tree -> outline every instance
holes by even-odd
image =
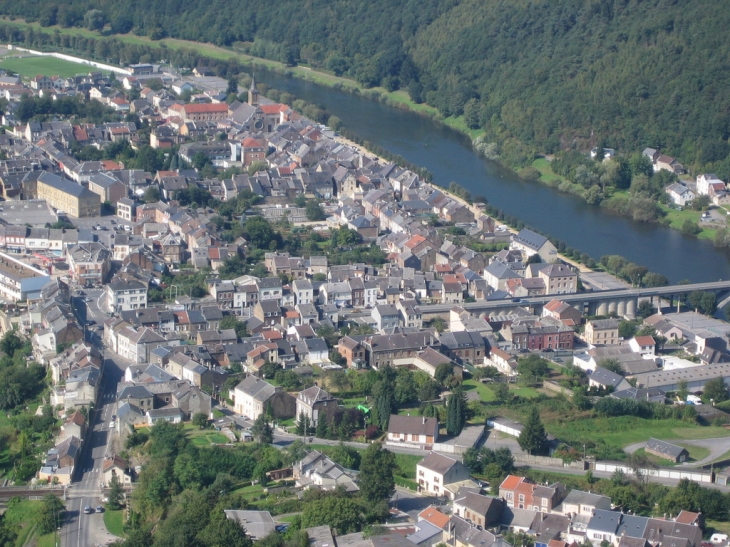
[[[712,400],[715,404],[723,402],[729,398],[728,388],[721,376],[717,378],[713,379],[706,382],[703,391],[703,395],[708,401]]]
[[[302,436],[308,435],[311,426],[309,417],[302,411],[299,416],[296,425],[296,434]]]
[[[305,209],[307,220],[312,222],[316,221],[320,221],[325,220],[326,216],[322,208],[319,203],[313,200],[307,202]]]
[[[544,455],[547,451],[547,435],[540,418],[537,406],[533,405],[519,437],[518,442],[521,448],[526,451],[531,455]]]
[[[87,29],[93,31],[102,30],[106,22],[106,17],[104,13],[100,10],[96,9],[90,9],[84,16],[84,24]]]
[[[0,350],[10,357],[14,356],[15,351],[20,349],[24,346],[23,342],[14,331],[10,330],[5,333],[5,334],[0,341]]]
[[[273,431],[265,413],[261,413],[256,419],[251,429],[251,432],[254,438],[261,444],[269,444],[273,442]]]
[[[361,497],[370,505],[389,500],[395,491],[394,474],[398,467],[393,453],[383,448],[380,443],[374,443],[369,445],[362,455],[360,467],[359,484]]]
[[[220,321],[219,326],[220,330],[229,329],[234,329],[237,337],[244,338],[249,336],[247,328],[247,323],[238,318],[236,315],[227,315]]]
[[[108,496],[108,505],[109,509],[113,510],[117,510],[121,508],[122,498],[123,494],[121,481],[117,475],[116,471],[112,470],[112,477],[109,486],[110,490]]]
[[[192,424],[200,429],[205,429],[208,425],[208,416],[202,412],[198,412],[193,415],[192,420]]]
[[[463,389],[457,387],[449,397],[447,404],[447,415],[446,426],[447,434],[452,435],[459,435],[466,423],[467,402]]]
[[[669,281],[667,277],[663,275],[652,272],[648,272],[643,278],[642,283],[644,287],[660,287],[668,285]]]
[[[549,366],[547,361],[538,355],[534,354],[530,354],[530,355],[519,360],[517,370],[520,375],[527,378],[535,380],[541,379],[548,375],[550,371]]]
[[[143,201],[146,203],[155,203],[161,200],[161,196],[159,188],[155,185],[150,185],[145,191],[143,195]]]
[[[510,391],[508,385],[504,382],[499,382],[492,385],[492,389],[495,395],[497,401],[502,404],[506,403],[510,401],[511,397]]]
[[[642,300],[639,304],[636,311],[636,316],[640,318],[645,318],[650,316],[656,313],[656,309],[649,300]]]
[[[352,533],[360,530],[363,520],[360,506],[353,500],[336,493],[328,493],[322,498],[306,502],[302,513],[301,524],[302,528],[307,528],[325,525],[329,525],[336,530],[337,535]]]
[[[41,506],[37,515],[37,532],[41,535],[52,533],[61,525],[61,513],[64,509],[64,504],[56,495],[48,494],[43,498]]]
[[[394,386],[394,371],[389,367],[384,367],[379,373],[379,379],[373,387],[372,393],[374,402],[373,409],[373,417],[374,421],[383,431],[387,430],[390,416],[394,411],[396,407],[395,391]]]
[[[249,176],[253,176],[257,173],[264,171],[266,171],[268,167],[268,163],[263,161],[253,161],[249,167],[247,173],[248,171]]]

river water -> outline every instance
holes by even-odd
[[[685,279],[698,282],[730,278],[730,253],[716,250],[710,242],[698,240],[661,225],[639,223],[587,204],[577,197],[561,193],[541,183],[522,180],[509,170],[478,156],[472,151],[470,139],[461,133],[413,112],[396,108],[359,96],[296,78],[290,78],[274,73],[257,71],[256,80],[323,107],[341,119],[345,127],[366,140],[377,144],[432,172],[436,183],[447,187],[450,181],[455,181],[474,195],[484,195],[489,202],[506,213],[522,219],[526,224],[563,241],[568,245],[597,259],[604,255],[617,254],[667,276],[673,282]]]

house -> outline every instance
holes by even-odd
[[[547,294],[568,294],[577,292],[578,275],[569,267],[564,264],[552,264],[540,270],[538,275],[545,283]]]
[[[328,393],[316,385],[299,392],[296,401],[296,419],[299,420],[303,415],[309,420],[310,426],[315,428],[320,418],[324,418],[329,423],[339,407],[337,400]]]
[[[526,228],[511,237],[510,249],[522,251],[528,258],[536,254],[540,256],[542,262],[547,263],[555,262],[557,259],[557,249],[546,237],[536,233]]]
[[[636,336],[629,341],[629,346],[633,351],[642,355],[655,355],[656,349],[656,342],[652,336]]]
[[[436,417],[391,415],[389,423],[386,444],[402,446],[414,446],[424,449],[428,449],[438,440],[438,421]]]
[[[560,483],[556,483],[550,486],[538,485],[526,478],[513,475],[508,475],[499,486],[499,496],[506,501],[507,506],[515,508],[524,509],[541,512],[551,512],[558,504],[562,498],[564,489]]]
[[[713,184],[721,183],[724,188],[724,183],[714,172],[709,174],[703,174],[699,175],[696,179],[696,184],[697,194],[702,195],[710,195],[710,189]],[[669,188],[668,186],[667,190],[668,192]]]
[[[560,300],[554,299],[543,307],[543,317],[550,317],[561,322],[567,326],[573,327],[580,324],[582,317],[581,312],[569,304]]]
[[[615,318],[593,320],[586,323],[584,336],[586,342],[590,345],[614,345],[619,343],[619,321]]]
[[[624,377],[601,367],[597,367],[589,376],[589,386],[617,391],[628,389],[632,387]]]
[[[68,246],[67,251],[67,260],[70,272],[75,282],[82,285],[101,284],[105,282],[110,267],[111,253],[105,246],[100,243],[94,242],[89,243],[80,243]]]
[[[446,487],[447,485],[470,480],[470,474],[467,468],[460,462],[456,459],[432,452],[431,452],[419,462],[416,467],[416,475],[418,483],[419,492],[434,496],[450,496],[453,500],[453,494]]]
[[[676,205],[684,207],[695,199],[695,194],[693,191],[683,184],[677,182],[671,184],[665,188],[665,191],[669,196],[672,202]]]
[[[163,421],[175,424],[180,423],[184,420],[184,412],[178,408],[164,407],[166,408],[152,409],[148,410],[146,414],[147,418],[147,424],[151,426],[158,422]]]
[[[484,358],[483,366],[494,366],[501,373],[507,376],[516,376],[518,362],[516,356],[510,354],[497,347],[493,347]]]
[[[612,510],[611,498],[594,493],[577,490],[571,490],[564,499],[561,506],[561,511],[563,515],[574,515],[593,516],[597,510]]]
[[[82,217],[99,216],[101,203],[100,196],[74,181],[62,178],[50,172],[43,172],[37,179],[36,198],[45,200],[56,209],[64,211],[70,215],[78,218]]]
[[[689,458],[689,454],[686,448],[653,438],[650,438],[646,443],[645,448],[645,452],[661,458],[669,460],[675,463],[681,463],[687,461]]]
[[[471,492],[467,492],[462,496],[455,499],[453,503],[453,514],[472,522],[473,525],[485,528],[490,528],[498,524],[504,509],[504,501],[498,498],[486,496]]]
[[[324,490],[330,490],[341,487],[350,492],[357,492],[359,488],[356,483],[356,473],[334,462],[327,456],[317,451],[311,451],[301,460],[293,465],[292,474],[297,487],[305,489],[314,488]]]
[[[595,545],[599,544],[606,541],[611,544],[615,544],[617,537],[617,533],[622,515],[620,512],[615,512],[608,510],[597,509],[594,513],[588,523],[586,530],[586,538]]]
[[[102,470],[101,482],[108,487],[111,483],[114,476],[117,477],[121,485],[131,485],[132,479],[129,469],[128,462],[120,456],[114,455],[104,459]]]
[[[440,334],[439,339],[441,343],[441,353],[460,363],[475,364],[481,364],[487,352],[487,346],[483,337],[478,332],[460,331],[458,332],[444,332]]]
[[[106,285],[106,293],[107,309],[114,313],[147,307],[147,286],[139,281],[132,280],[126,281],[120,279]]]
[[[395,306],[388,304],[381,304],[373,308],[371,312],[372,318],[376,321],[377,331],[389,331],[396,327],[400,326],[401,320],[401,315],[399,311]]]
[[[281,386],[274,386],[250,374],[234,388],[234,408],[235,412],[248,418],[254,420],[269,407],[273,417],[277,419],[287,419],[295,416],[296,408],[296,399],[285,392]]]

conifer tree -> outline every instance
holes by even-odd
[[[544,455],[547,450],[547,436],[543,425],[541,421],[537,407],[533,406],[523,428],[518,440],[520,447],[531,455]]]

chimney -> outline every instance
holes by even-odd
[[[424,415],[422,418],[422,423],[424,426],[426,422],[426,418]]]

